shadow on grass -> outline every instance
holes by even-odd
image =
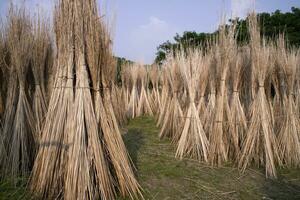
[[[270,179],[266,180],[266,181],[263,188],[264,191],[263,191],[266,195],[267,196],[266,199],[283,200],[299,200],[300,198],[300,185],[296,184],[295,185],[292,181],[288,180],[284,177],[280,176],[277,180],[272,180]]]
[[[1,180],[0,187],[0,199],[3,200],[13,200],[28,199],[32,199],[34,198],[30,197],[26,190],[28,178],[19,178],[15,180],[13,179],[11,179]]]
[[[134,165],[135,170],[135,174],[137,175],[138,165],[138,156],[140,149],[145,143],[144,139],[145,139],[140,129],[132,128],[128,130],[128,131],[124,136],[123,134],[123,139],[128,152]]]

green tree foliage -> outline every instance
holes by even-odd
[[[216,33],[198,33],[194,31],[193,32],[185,31],[181,37],[178,33],[174,38],[174,44],[169,41],[168,41],[162,44],[157,48],[158,52],[156,53],[156,57],[155,62],[160,64],[162,61],[166,59],[166,55],[172,52],[176,52],[174,50],[182,49],[186,50],[188,48],[186,47],[191,47],[195,48],[199,46],[205,47],[207,45],[208,39],[213,37]]]
[[[282,13],[279,9],[272,13],[259,13],[258,16],[261,26],[261,34],[269,39],[273,39],[277,37],[279,33],[284,33],[290,45],[296,46],[300,46],[300,8],[292,7],[290,12]],[[155,62],[160,64],[166,59],[166,55],[176,50],[181,48],[186,49],[186,47],[197,47],[201,46],[204,50],[210,39],[217,34],[218,30],[212,33],[198,33],[194,31],[192,32],[188,31],[184,32],[182,36],[178,34],[174,37],[174,42],[168,41],[160,45],[157,49],[156,57]],[[230,19],[228,27],[235,22],[237,26],[237,39],[239,44],[243,44],[247,43],[249,38],[247,24],[247,19],[241,19],[238,18],[234,19]]]

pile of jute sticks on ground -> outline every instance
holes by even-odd
[[[248,20],[250,43],[242,46],[237,44],[236,35],[237,31],[235,24],[229,25],[220,25],[218,36],[209,41],[206,49],[191,49],[172,52],[161,67],[153,66],[147,68],[136,65],[124,67],[123,72],[123,100],[129,117],[136,117],[142,114],[155,115],[157,119],[157,124],[161,129],[159,137],[168,137],[177,148],[176,157],[181,158],[188,157],[217,166],[230,162],[236,165],[242,172],[251,165],[265,168],[266,176],[272,178],[276,177],[276,167],[300,167],[300,159],[300,50],[287,46],[283,35],[269,42],[260,35],[260,28],[255,14],[253,12]]]
[[[55,37],[52,37],[50,26],[42,16],[33,18],[24,8],[11,5],[7,19],[1,27],[0,44],[1,87],[0,110],[1,118],[0,157],[1,177],[3,181],[10,180],[17,185],[20,177],[30,177],[28,188],[36,198],[49,199],[114,199],[118,196],[126,196],[132,199],[142,197],[139,184],[135,178],[129,157],[122,139],[119,127],[122,117],[122,113],[115,114],[116,103],[113,96],[119,93],[119,88],[114,86],[115,62],[112,53],[110,34],[97,9],[98,5],[95,0],[59,0],[54,10],[54,27]]]

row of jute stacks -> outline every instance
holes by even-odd
[[[136,117],[144,114],[157,116],[157,124],[161,129],[159,137],[169,137],[177,148],[176,157],[180,158],[189,157],[217,166],[230,162],[237,165],[242,172],[250,165],[265,167],[266,176],[272,178],[276,177],[276,167],[300,167],[300,129],[299,125],[300,113],[300,54],[299,49],[287,46],[284,35],[269,41],[262,37],[256,14],[249,14],[248,24],[250,40],[248,44],[238,45],[236,37],[236,24],[220,26],[218,35],[206,44],[207,49],[193,48],[188,50],[172,52],[162,66],[142,67],[135,65],[125,67],[123,71],[123,101],[129,117]]]
[[[46,199],[115,199],[118,195],[134,198],[142,197],[139,185],[134,175],[130,159],[128,155],[119,130],[119,114],[115,115],[114,99],[113,94],[118,93],[113,81],[115,66],[111,48],[112,44],[109,31],[98,11],[96,0],[59,0],[54,9],[54,25],[55,39],[52,35],[49,26],[42,17],[35,19],[29,15],[25,8],[21,8],[11,5],[8,18],[2,28],[0,40],[1,66],[1,119],[3,126],[1,133],[0,144],[1,178],[6,180],[11,179],[16,185],[19,177],[30,176],[29,187],[34,197]]]

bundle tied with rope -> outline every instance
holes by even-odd
[[[8,48],[10,56],[9,73],[9,87],[7,95],[6,108],[4,116],[4,130],[3,128],[4,143],[6,147],[7,155],[1,155],[2,158],[7,157],[5,164],[4,162],[5,176],[11,178],[16,182],[18,177],[29,175],[31,169],[34,161],[36,148],[36,133],[34,125],[34,119],[32,110],[28,96],[28,89],[29,85],[26,79],[28,73],[31,56],[30,51],[32,47],[33,36],[31,30],[32,25],[29,17],[25,9],[26,8],[18,8],[11,5],[9,13],[8,24],[8,31],[7,36]]]
[[[58,67],[43,131],[39,149],[31,180],[31,190],[43,198],[88,199],[115,199],[117,194],[134,198],[141,196],[140,187],[134,176],[124,143],[123,143],[111,102],[111,91],[112,85],[110,81],[113,73],[111,65],[113,67],[109,35],[104,24],[98,16],[97,5],[94,0],[85,1],[81,0],[60,0],[56,6],[54,22],[56,34],[57,54],[55,63]]]

